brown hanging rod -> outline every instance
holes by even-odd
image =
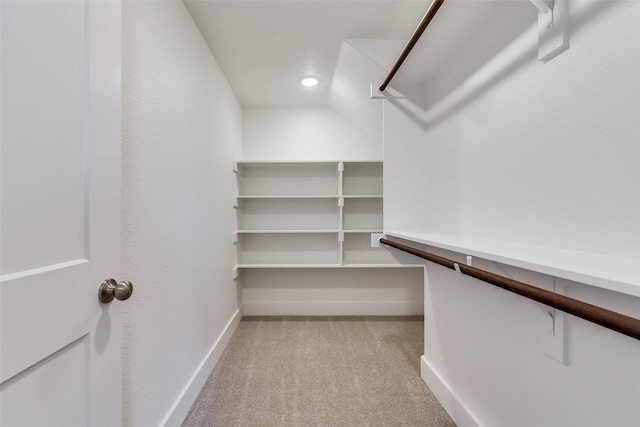
[[[385,80],[379,88],[380,92],[384,91],[403,63],[437,12],[438,10],[445,0],[434,0],[429,7],[421,21],[390,72]]]
[[[379,242],[451,269],[509,291],[565,312],[636,339],[640,339],[640,319],[633,318],[604,308],[586,303],[563,295],[558,294],[498,275],[442,257],[405,245],[382,238]]]

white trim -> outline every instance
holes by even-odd
[[[216,365],[229,341],[235,332],[243,316],[243,307],[240,307],[234,314],[224,329],[222,333],[216,341],[207,355],[191,377],[160,425],[167,427],[179,427],[183,422],[185,418],[203,387]]]
[[[388,302],[384,301],[374,302],[262,302],[245,302],[243,303],[245,316],[268,316],[279,315],[296,316],[301,315],[314,316],[367,315],[390,316],[421,315],[424,313],[424,305],[423,301],[408,301]]]
[[[481,427],[482,425],[472,413],[464,404],[456,393],[451,388],[446,381],[429,363],[423,354],[421,358],[421,377],[446,411],[458,427]]]
[[[74,260],[70,261],[46,266],[18,272],[0,275],[0,283],[8,282],[14,280],[21,279],[32,276],[36,275],[69,268],[85,264],[89,262],[89,260],[84,258]]]

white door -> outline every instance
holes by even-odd
[[[117,1],[49,0],[1,0],[0,5],[1,62],[0,301],[1,342],[0,357],[0,424],[4,427],[23,426],[121,425],[120,308],[126,302],[98,303],[98,286],[106,278],[120,279],[120,173],[120,5]]]

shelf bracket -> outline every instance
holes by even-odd
[[[539,10],[538,19],[538,59],[544,63],[548,62],[569,48],[569,30],[568,26],[569,18],[569,0],[528,0]]]
[[[567,360],[564,348],[565,312],[546,306],[541,306],[541,312],[538,316],[538,340],[540,348],[543,352],[553,359],[562,364],[567,364]],[[565,296],[565,288],[562,282],[554,278],[552,292]]]

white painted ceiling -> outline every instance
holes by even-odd
[[[252,1],[184,0],[185,4],[243,105],[259,106],[288,105],[326,105],[343,40],[355,38],[362,39],[396,39],[405,40],[409,38],[428,6],[426,1],[340,1],[324,0],[278,1],[264,0]],[[320,77],[321,85],[312,90],[303,88],[297,81],[306,74]]]
[[[370,80],[357,82],[360,89],[370,83],[379,86],[429,6],[429,0],[183,0],[243,106],[312,106],[335,104],[335,100],[343,98],[331,88],[340,80],[343,88],[350,86],[344,80],[362,77]],[[418,91],[434,86],[438,76],[455,74],[464,79],[466,69],[474,70],[474,62],[482,62],[527,26],[535,22],[536,11],[527,0],[447,0],[440,10],[392,84],[395,89]],[[320,77],[321,84],[314,89],[303,88],[298,80],[307,74]],[[353,54],[345,54],[345,50],[357,52],[368,59],[370,66],[353,59]],[[349,58],[351,66],[339,65],[340,58]],[[380,77],[381,81],[368,81]]]

